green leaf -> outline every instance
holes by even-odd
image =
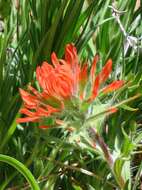
[[[119,107],[125,110],[134,112],[140,110],[137,108],[133,108],[125,104],[124,104]]]
[[[15,119],[8,130],[2,141],[0,146],[0,150],[2,150],[5,145],[9,140],[14,133],[16,129],[17,125],[16,120],[17,117],[18,119],[19,115],[18,113]]]
[[[76,185],[74,185],[73,184],[74,190],[84,190],[82,188]]]
[[[130,160],[125,160],[125,161],[122,168],[122,176],[125,181],[125,184],[127,184],[127,188],[130,190],[131,190],[131,167],[130,163],[131,165]]]
[[[122,169],[124,164],[124,160],[120,159],[122,158],[117,158],[114,163],[113,170],[115,177],[116,180],[120,187],[123,187],[124,185],[124,179],[122,177]]]
[[[0,154],[0,161],[8,164],[12,166],[20,172],[27,180],[29,184],[33,190],[40,190],[40,189],[34,177],[30,171],[25,167],[26,166],[14,158],[11,157],[6,155]]]
[[[36,55],[34,59],[34,62],[37,62],[38,58],[41,55],[39,54],[43,54],[44,58],[45,60],[45,58],[49,60],[50,58],[51,51],[52,49],[53,41],[55,37],[56,30],[60,20],[63,14],[63,10],[64,10],[67,3],[67,2],[68,1],[64,0],[60,7],[60,8],[57,13],[56,15],[56,19],[55,20],[51,26],[51,28],[47,31],[42,40],[40,43],[40,44],[35,54]]]
[[[74,1],[74,4],[73,1],[74,0],[70,1],[70,4],[72,4],[67,11],[63,21],[62,28],[60,32],[58,37],[58,41],[55,46],[55,51],[59,52],[58,54],[60,58],[63,53],[64,48],[65,44],[72,42],[73,42],[73,33],[77,24],[77,20],[78,20],[81,13],[82,7],[84,3],[84,0],[82,0]]]
[[[130,184],[128,179],[126,183],[125,182],[124,190],[131,190],[130,186],[128,185]]]
[[[130,156],[131,153],[135,146],[131,139],[129,137],[126,133],[124,129],[123,128],[122,126],[122,132],[124,136],[123,144],[122,145],[121,151],[124,157],[126,157]]]
[[[52,126],[55,125],[55,119],[51,117],[46,117],[48,118],[43,118],[42,123],[41,121],[40,125]]]
[[[142,161],[141,163],[138,170],[137,174],[136,174],[133,186],[132,190],[137,190],[137,187],[139,183],[140,177],[141,179],[142,166]]]
[[[11,5],[11,1],[9,0],[0,0],[0,15],[3,19],[9,16]]]
[[[121,177],[122,169],[124,162],[125,161],[120,158],[117,158],[115,161],[113,169],[114,169],[114,172],[117,178],[119,179]]]

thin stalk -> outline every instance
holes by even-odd
[[[2,152],[2,150],[5,145],[11,137],[16,129],[17,126],[16,119],[19,115],[18,113],[15,119],[10,127],[7,132],[4,138],[3,139],[3,140],[0,146],[0,152]]]
[[[121,175],[119,179],[116,177],[113,167],[114,166],[114,162],[111,154],[106,143],[105,143],[103,139],[98,133],[95,128],[92,128],[92,127],[88,129],[89,135],[92,139],[93,140],[98,143],[102,150],[104,154],[104,156],[108,165],[114,176],[117,182],[121,189],[123,189],[125,185],[125,183],[123,178]]]
[[[112,110],[115,108],[117,108],[124,104],[128,103],[142,96],[141,94],[138,94],[125,100],[120,102],[119,103],[112,106],[108,108],[108,109],[101,112],[86,119],[86,121],[85,125],[86,125],[98,118],[103,115],[107,113],[111,113],[111,109]]]
[[[14,158],[11,157],[6,155],[0,154],[0,161],[8,164],[12,166],[20,172],[26,179],[30,185],[33,190],[40,190],[40,189],[34,177],[30,171],[27,167],[24,167],[26,166]]]

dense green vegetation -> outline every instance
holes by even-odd
[[[142,98],[142,47],[142,1],[131,0],[127,1],[121,0],[114,1],[110,0],[12,0],[0,0],[0,143],[0,190],[8,189],[11,190],[27,189],[70,190],[111,190],[115,189],[132,190],[137,190],[141,189],[142,167]],[[36,67],[46,60],[51,63],[50,58],[52,51],[55,51],[59,58],[63,58],[65,46],[69,43],[74,43],[77,49],[81,64],[87,61],[89,68],[96,53],[100,54],[100,60],[97,66],[97,73],[101,70],[105,63],[110,57],[113,61],[113,70],[106,84],[118,79],[125,81],[125,85],[117,91],[106,96],[98,97],[94,105],[93,110],[94,114],[102,113],[103,108],[110,106],[117,105],[118,111],[111,115],[102,114],[92,120],[91,125],[97,129],[97,135],[91,131],[91,136],[80,136],[81,143],[74,141],[68,142],[68,132],[61,128],[42,129],[38,128],[37,123],[31,123],[17,124],[16,119],[23,116],[18,112],[22,105],[19,88],[26,89],[28,84],[38,88],[35,73]],[[113,159],[113,165],[110,166],[104,151],[102,144],[106,145],[109,152]],[[90,146],[88,139],[97,144],[96,148]]]

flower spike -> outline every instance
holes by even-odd
[[[100,73],[95,77],[96,66],[100,56],[96,55],[94,58],[92,66],[90,70],[90,78],[89,74],[87,62],[81,67],[78,60],[77,49],[73,44],[67,44],[65,50],[65,59],[58,59],[54,51],[51,55],[51,59],[52,65],[44,61],[42,65],[37,67],[36,72],[36,77],[40,87],[41,87],[41,92],[38,91],[30,85],[28,87],[28,92],[22,89],[19,90],[22,99],[24,103],[23,107],[19,112],[26,117],[17,119],[17,123],[32,122],[38,122],[41,129],[47,129],[52,126],[46,125],[45,122],[49,117],[53,119],[53,123],[56,125],[64,125],[64,118],[72,118],[71,121],[75,118],[80,119],[84,118],[86,114],[81,112],[83,107],[84,112],[89,111],[88,105],[92,103],[101,91],[105,94],[113,91],[118,89],[122,87],[124,83],[122,80],[112,82],[111,84],[101,90],[101,86],[107,79],[112,70],[112,61],[110,58],[107,62]],[[108,111],[108,113],[117,112],[116,108]],[[76,115],[67,116],[66,114],[78,114]],[[85,104],[85,111],[84,109]]]

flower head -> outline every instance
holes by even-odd
[[[17,119],[17,123],[28,122],[39,122],[41,128],[48,128],[47,124],[42,124],[46,118],[54,118],[56,123],[62,119],[66,118],[67,119],[70,117],[67,114],[71,116],[72,120],[74,120],[75,115],[78,114],[77,118],[81,117],[86,114],[80,111],[81,104],[85,102],[91,104],[100,93],[108,93],[118,89],[125,83],[122,80],[114,81],[106,87],[101,90],[100,89],[101,86],[107,79],[112,70],[112,61],[110,58],[107,62],[100,73],[95,77],[96,66],[100,56],[96,55],[94,58],[92,66],[90,70],[90,76],[89,73],[88,65],[87,63],[82,66],[80,66],[76,48],[71,44],[67,44],[65,51],[65,59],[58,59],[54,51],[51,56],[52,65],[46,62],[43,62],[42,66],[38,66],[36,70],[36,74],[37,80],[42,90],[39,92],[34,88],[32,86],[28,86],[28,92],[22,89],[20,91],[21,96],[24,103],[24,107],[19,111],[27,117]],[[88,89],[89,83],[91,87],[88,93]]]

